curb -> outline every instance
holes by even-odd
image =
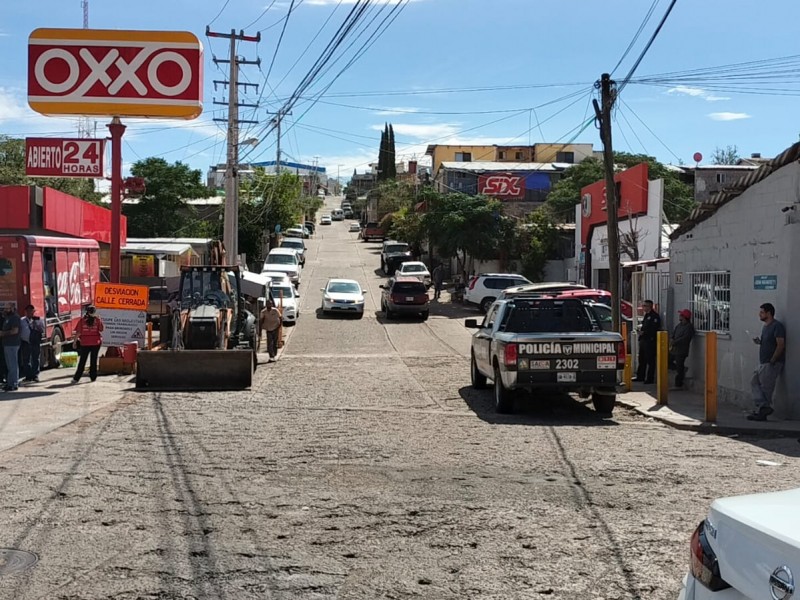
[[[642,415],[660,422],[678,430],[727,436],[732,435],[754,437],[800,437],[800,423],[795,429],[782,429],[754,428],[745,426],[723,425],[707,422],[701,422],[694,419],[689,422],[678,421],[673,417],[653,413],[641,407],[638,403],[621,399],[618,395],[617,403],[626,408],[631,409]]]

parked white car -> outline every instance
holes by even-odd
[[[353,221],[354,222],[350,222],[348,231],[351,232],[359,232],[361,231],[361,227],[359,222]]]
[[[759,600],[764,599],[789,600],[798,588],[795,577],[800,575],[800,488],[790,490],[717,499],[712,504],[706,519],[699,524],[690,540],[690,568],[679,594],[679,600]]]
[[[482,312],[487,312],[489,308],[499,296],[501,291],[509,287],[531,284],[529,280],[523,276],[518,274],[487,273],[483,273],[472,277],[465,290],[464,296],[464,300],[469,303],[477,305]]]
[[[298,237],[286,237],[281,241],[280,246],[282,248],[288,248],[296,250],[301,264],[303,267],[305,264],[305,260],[306,248],[304,240]]]
[[[296,250],[288,248],[276,248],[271,250],[266,258],[261,272],[284,272],[291,280],[295,286],[299,286],[301,278],[302,266],[301,268],[299,257]]]
[[[330,225],[332,224],[332,220],[331,215],[327,214],[321,216],[320,221],[320,225]]]
[[[431,279],[431,274],[425,264],[420,261],[407,261],[401,263],[399,267],[395,272],[395,277],[413,277],[417,279],[428,287],[432,286]]]
[[[321,309],[323,314],[328,314],[333,312],[354,314],[359,318],[363,317],[365,301],[364,296],[365,291],[357,281],[348,279],[329,279],[326,287],[321,288],[322,296],[322,300]]]
[[[284,279],[281,283],[272,283],[271,291],[276,307],[282,310],[282,317],[283,323],[290,324],[295,324],[300,314],[299,298],[301,296],[288,279]]]

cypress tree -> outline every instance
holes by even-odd
[[[395,139],[394,137],[393,126],[389,123],[388,136],[388,145],[387,159],[388,163],[389,179],[395,179],[397,174],[396,167]]]

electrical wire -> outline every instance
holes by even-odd
[[[653,14],[655,9],[658,4],[659,0],[653,0],[649,9],[631,41],[625,50],[623,54],[611,72],[612,76],[617,69],[628,55],[639,38]]]
[[[633,114],[636,118],[653,136],[676,160],[680,162],[681,158],[663,141],[631,107],[620,98],[619,99],[623,106]]]
[[[257,18],[243,28],[245,30],[250,28],[260,21],[275,4],[277,0],[273,0],[261,13]]]
[[[269,80],[271,73],[273,67],[279,50],[291,15],[295,4],[295,0],[291,0],[290,6],[285,18],[284,17],[283,26],[281,32],[279,36],[278,41],[269,66],[267,73],[265,77],[265,81]]]
[[[620,85],[617,89],[618,95],[624,89],[641,63],[660,32],[675,5],[678,0],[671,0],[671,1],[664,15],[639,56]]]
[[[223,5],[219,12],[217,14],[210,22],[208,25],[210,27],[221,15],[229,4],[230,0],[226,0]]]

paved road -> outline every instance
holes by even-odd
[[[260,366],[253,390],[239,393],[135,394],[46,436],[0,453],[0,546],[38,553],[41,562],[27,573],[0,576],[0,599],[271,598],[279,599],[476,598],[674,598],[687,564],[689,535],[714,496],[791,487],[800,478],[796,441],[731,439],[680,432],[623,410],[604,420],[583,402],[561,397],[502,418],[491,413],[490,393],[468,388],[469,332],[463,328],[464,308],[435,304],[430,321],[385,322],[379,312],[378,244],[363,244],[336,222],[313,239],[301,288],[302,312],[278,363]],[[321,285],[331,276],[356,277],[369,291],[365,319],[318,318]],[[781,463],[778,467],[758,467],[758,458]]]

